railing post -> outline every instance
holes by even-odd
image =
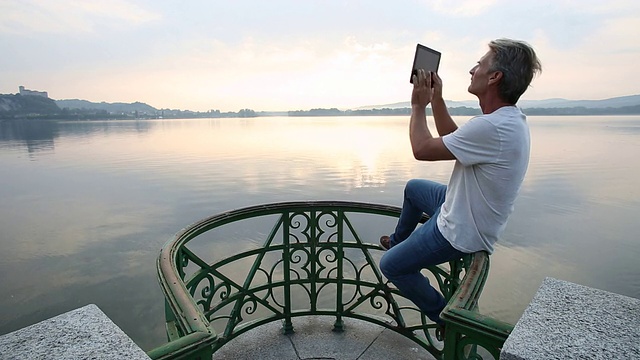
[[[343,267],[344,249],[343,245],[344,241],[344,218],[345,216],[343,211],[337,210],[336,213],[337,228],[338,233],[336,254],[337,258],[337,278],[336,301],[336,320],[334,324],[333,331],[338,332],[343,332],[345,328],[344,323],[342,319],[342,315],[344,311],[343,298]]]
[[[308,259],[310,267],[309,275],[310,297],[310,308],[312,312],[317,312],[317,307],[318,294],[317,291],[317,274],[318,252],[319,234],[322,233],[318,231],[319,227],[318,210],[314,208],[309,210],[309,219],[307,239],[309,243],[309,259]]]
[[[283,328],[282,330],[284,334],[290,334],[294,332],[291,317],[291,285],[290,262],[291,257],[290,252],[291,251],[290,242],[291,214],[286,211],[283,214],[283,244],[284,246],[282,255],[283,259],[284,285],[283,289],[284,293],[284,311],[285,317],[283,323]]]

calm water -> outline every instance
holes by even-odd
[[[89,122],[0,123],[0,314],[0,335],[86,304],[95,303],[146,351],[165,342],[163,298],[156,279],[155,260],[162,245],[184,226],[218,212],[260,203],[299,200],[350,200],[400,205],[403,186],[409,178],[422,177],[446,183],[454,163],[421,163],[412,158],[408,138],[408,117],[273,118]],[[640,192],[637,179],[640,174],[640,116],[623,117],[530,117],[532,152],[530,168],[509,225],[492,258],[492,270],[481,301],[482,312],[515,324],[546,275],[630,296],[640,298]]]

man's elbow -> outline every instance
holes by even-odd
[[[413,149],[413,155],[416,160],[423,161],[434,161],[438,160],[436,156],[435,157],[433,152],[423,148],[424,149]]]
[[[420,146],[412,147],[414,159],[421,161],[429,161],[452,160],[456,158],[453,155],[444,145],[440,139],[432,139],[424,143]]]

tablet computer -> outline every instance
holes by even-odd
[[[437,51],[427,47],[420,44],[417,44],[413,63],[411,76],[410,79],[410,83],[413,83],[413,75],[417,74],[417,69],[423,68],[426,71],[432,71],[437,73],[440,61],[441,53]]]

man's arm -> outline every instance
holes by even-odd
[[[431,100],[433,93],[429,73],[426,73],[423,69],[419,69],[417,76],[414,76],[413,82],[414,86],[411,99],[412,111],[410,121],[410,140],[414,156],[418,160],[434,161],[441,160],[454,160],[455,158],[451,152],[445,146],[441,138],[434,138],[431,134],[426,121],[426,107]]]
[[[443,86],[441,78],[434,72],[432,76],[433,82],[433,93],[431,102],[432,106],[432,110],[437,130],[439,135],[442,136],[446,135],[454,131],[458,128],[448,112],[448,110],[442,96],[442,88]]]

